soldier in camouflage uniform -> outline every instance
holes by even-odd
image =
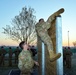
[[[35,63],[38,67],[39,66],[38,62],[37,62],[33,60],[31,52],[28,50],[28,45],[24,42],[26,41],[22,41],[19,45],[23,50],[22,51],[19,55],[19,59],[18,66],[21,71],[21,75],[30,75],[31,70],[32,71],[34,65]]]
[[[6,51],[2,45],[1,50],[1,54],[0,65],[5,65],[5,56],[7,52]]]
[[[72,57],[71,59],[72,53],[70,47],[68,47],[68,49],[66,51],[66,66],[67,68],[71,68]]]
[[[20,50],[18,46],[14,52],[15,54],[15,64],[18,63],[18,56],[20,52]]]
[[[40,19],[39,21],[35,26],[35,27],[38,37],[40,37],[40,38],[47,46],[48,50],[50,54],[49,53],[50,57],[50,61],[54,61],[58,59],[61,55],[60,53],[56,54],[55,54],[53,50],[53,46],[51,38],[48,34],[48,30],[51,26],[51,23],[54,19],[55,21],[56,16],[57,16],[64,11],[64,9],[60,9],[60,10],[56,12],[48,18],[48,19],[45,23],[44,19]]]
[[[8,50],[9,56],[9,66],[12,66],[12,56],[13,54],[12,49],[13,48],[9,47],[9,52]]]

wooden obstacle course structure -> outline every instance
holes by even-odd
[[[45,59],[45,63],[44,66],[45,66],[45,69],[44,69],[45,71],[44,72],[45,72],[45,74],[42,74],[42,71],[44,71],[42,70],[43,69],[42,67],[42,63],[43,61],[42,61],[42,42],[39,37],[38,38],[37,40],[38,42],[37,42],[37,46],[38,46],[38,61],[40,65],[38,69],[38,72],[39,74],[38,75],[60,75],[60,74],[63,74],[63,72],[62,73],[61,72],[59,73],[59,71],[58,71],[59,69],[58,67],[60,66],[56,66],[59,65],[59,61],[50,62],[49,54],[46,46],[44,46],[45,47],[45,57],[44,58]],[[60,37],[61,40],[60,41],[59,40],[57,41],[57,36],[58,36],[59,39],[59,36],[57,35],[57,29],[56,29],[57,27],[56,28],[57,18],[61,18],[61,16],[58,16],[55,20],[53,20],[50,29],[48,30],[48,33],[51,38],[51,39],[53,43],[54,52],[57,53],[58,51],[56,51],[57,50],[57,48],[59,49],[59,47],[56,47],[60,45],[56,45],[58,41],[61,43],[60,41],[63,39]],[[58,60],[60,60],[62,65],[63,65],[62,61],[63,62],[63,60],[62,57],[63,55],[62,52],[61,52],[62,56]],[[62,66],[61,70],[62,69],[61,71],[63,71],[63,66]],[[60,47],[61,48],[61,51],[62,51],[62,47]],[[61,46],[62,44],[60,46]],[[62,33],[61,33],[62,34]],[[58,68],[58,69],[57,69]],[[58,72],[57,72],[58,71]]]

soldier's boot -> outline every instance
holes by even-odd
[[[51,62],[56,61],[59,57],[60,59],[61,53],[55,54],[51,49],[49,55],[50,53],[50,60]]]

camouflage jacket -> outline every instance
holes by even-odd
[[[33,60],[31,52],[29,50],[25,50],[25,52],[23,49],[22,51],[19,55],[19,56],[18,60],[19,58],[18,66],[20,70],[28,70],[26,69],[31,70],[33,68],[34,64],[34,60]]]
[[[50,27],[50,23],[48,22],[44,22],[40,23],[37,23],[35,26],[35,28],[37,32],[42,32],[40,31],[44,32],[47,31]]]

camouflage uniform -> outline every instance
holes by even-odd
[[[46,22],[38,22],[35,26],[35,27],[37,34],[46,45],[47,45],[48,49],[49,50],[53,50],[53,46],[52,41],[49,35],[48,34],[47,30],[51,27],[51,23],[54,19],[55,21],[56,16],[60,16],[60,14],[64,12],[64,9],[62,7],[61,9],[51,15]]]
[[[35,27],[37,32],[37,35],[42,38],[40,39],[47,45],[48,49],[49,50],[53,50],[53,46],[50,36],[49,36],[47,31],[50,27],[51,26],[50,23],[46,22],[41,22],[43,23],[37,23]]]
[[[70,50],[67,50],[66,53],[66,66],[67,68],[71,68],[71,64],[72,58],[71,59],[72,53]]]
[[[41,23],[39,19],[39,21],[35,26],[35,27],[38,37],[40,37],[40,38],[46,45],[48,49],[50,57],[50,61],[54,61],[58,59],[61,55],[61,53],[55,54],[53,50],[53,46],[51,38],[48,34],[48,30],[51,26],[51,23],[54,19],[55,21],[56,16],[58,16],[61,12],[62,14],[63,9],[60,10],[56,12],[52,15],[50,16],[46,22],[45,23],[43,18],[42,20],[43,20]]]
[[[25,52],[23,49],[22,51],[19,55],[19,61],[18,66],[21,71],[21,75],[28,75],[31,71],[34,65],[34,60],[32,59],[32,55],[30,51],[29,50],[25,50]]]

